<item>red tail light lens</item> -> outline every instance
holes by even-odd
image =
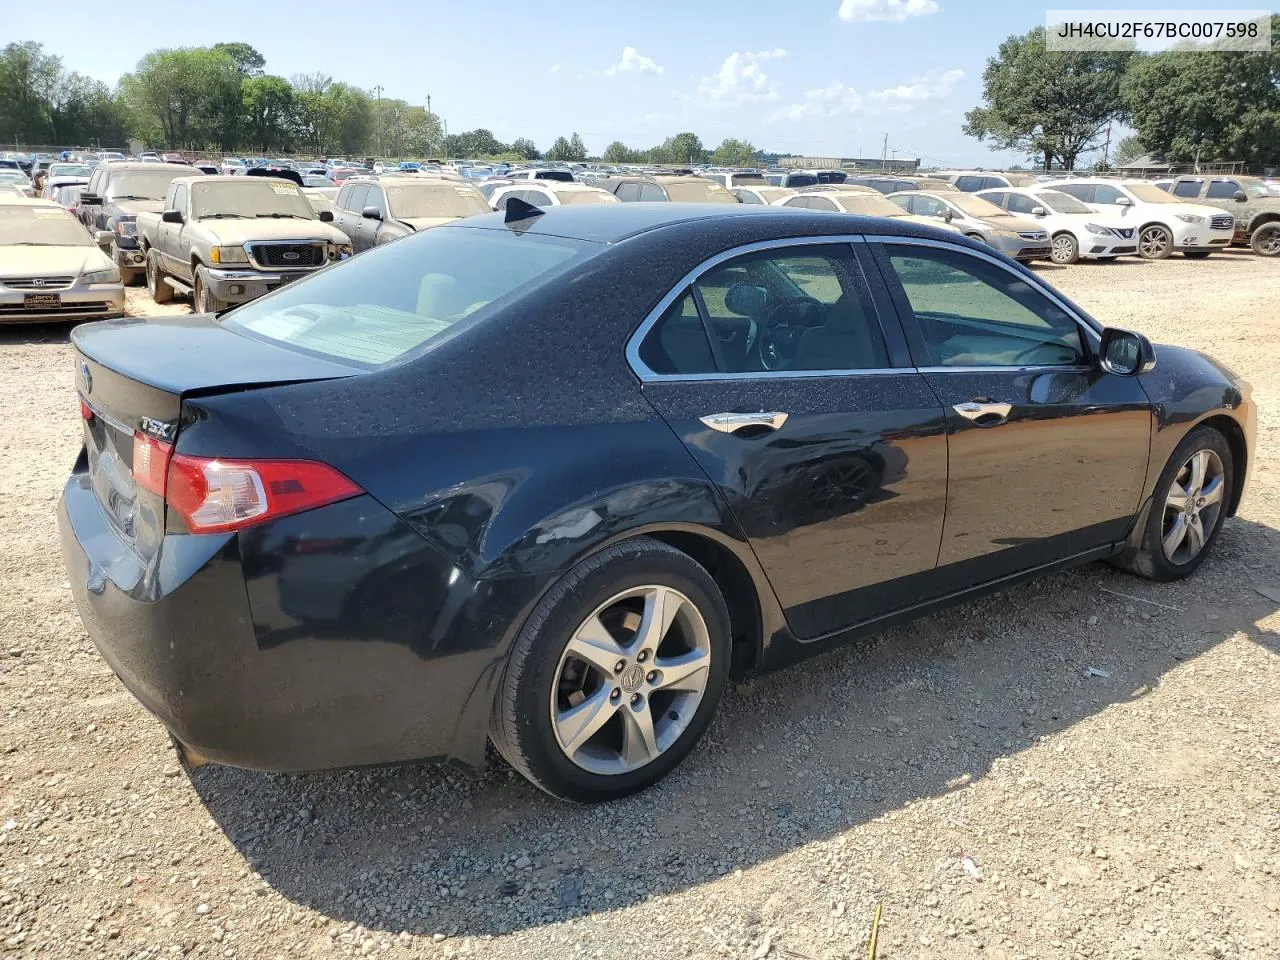
[[[136,485],[161,497],[165,496],[166,477],[173,446],[135,431],[133,447],[133,477]]]
[[[167,505],[181,516],[192,533],[217,533],[234,531],[260,522],[316,508],[361,494],[362,489],[332,467],[318,462],[266,460],[238,461],[206,458],[177,454],[170,460],[165,493]]]

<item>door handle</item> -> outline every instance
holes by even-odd
[[[983,399],[979,399],[955,404],[952,409],[961,416],[982,426],[993,426],[1006,420],[1012,408],[1011,404],[1003,402],[996,402]]]
[[[781,428],[786,422],[789,415],[784,412],[770,412],[766,413],[720,413],[701,417],[700,421],[709,428],[722,433],[733,434],[745,428],[757,427],[775,431]]]

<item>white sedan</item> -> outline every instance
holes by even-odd
[[[1083,202],[1057,189],[1037,186],[1026,188],[999,188],[980,191],[976,194],[1013,214],[1023,215],[1036,220],[1049,233],[1052,243],[1050,257],[1055,264],[1064,265],[1074,263],[1083,258],[1109,261],[1123,255],[1136,255],[1138,251],[1135,226],[1117,214],[1096,212]]]

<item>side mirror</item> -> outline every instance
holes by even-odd
[[[1116,328],[1106,328],[1103,332],[1099,351],[1101,366],[1108,372],[1122,376],[1137,376],[1148,373],[1155,367],[1156,359],[1154,348],[1148,339],[1140,333]]]
[[[318,219],[322,222],[328,223],[333,222],[334,218],[332,211],[328,210],[322,210],[318,212]]]
[[[82,193],[78,201],[79,205],[98,205],[102,204],[102,197],[96,194],[86,193]]]
[[[380,221],[384,218],[381,211],[376,207],[368,206],[362,209],[362,218]]]
[[[1237,202],[1247,202],[1247,194],[1243,191],[1237,190],[1233,195],[1233,199]]]
[[[184,220],[183,214],[179,211],[174,209],[163,210],[161,217],[162,222],[174,224],[182,224]]]
[[[100,231],[94,232],[94,238],[97,245],[104,249],[109,247],[113,244],[114,237],[111,231]]]
[[[1114,203],[1119,206],[1125,207],[1132,206],[1132,202],[1129,198],[1125,197],[1119,197]]]
[[[953,221],[954,217],[954,213],[948,208],[944,213],[942,217],[945,223],[949,224]]]
[[[1031,211],[1032,215],[1036,217],[1043,217],[1047,215],[1046,209],[1042,206],[1034,206]]]

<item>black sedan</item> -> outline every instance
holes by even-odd
[[[746,206],[647,204],[540,209],[517,208],[432,229],[358,257],[219,316],[124,319],[79,326],[73,333],[85,444],[58,508],[62,546],[79,611],[95,643],[129,689],[172,733],[188,758],[283,772],[434,757],[479,766],[489,737],[510,763],[554,796],[604,801],[646,787],[678,765],[705,730],[732,671],[770,668],[1037,573],[1102,558],[1159,581],[1187,577],[1203,560],[1243,494],[1256,422],[1249,386],[1206,356],[1102,325],[1026,268],[957,235],[880,219]]]

